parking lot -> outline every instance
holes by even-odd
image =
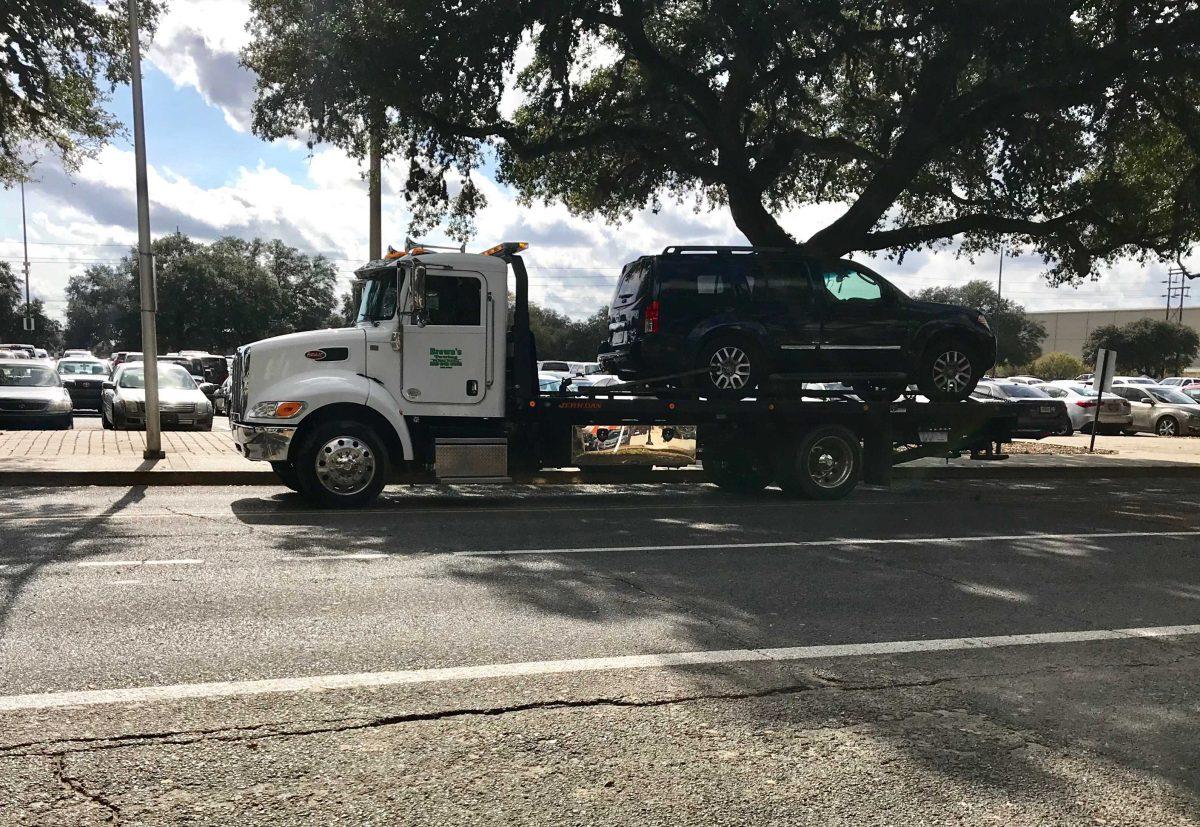
[[[738,498],[707,486],[393,489],[374,508],[353,513],[314,510],[281,489],[259,487],[6,489],[9,513],[1,525],[0,822],[26,824],[218,822],[224,818],[301,824],[353,812],[355,823],[1029,823],[1193,823],[1197,816],[1200,602],[1200,483],[1096,480],[1088,482],[923,481],[861,491],[836,504]]]

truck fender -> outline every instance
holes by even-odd
[[[412,461],[414,456],[411,435],[406,421],[401,412],[401,405],[384,385],[373,380],[368,382],[367,405],[385,418],[391,425],[399,441],[405,462]]]

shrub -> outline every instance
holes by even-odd
[[[1082,360],[1070,354],[1061,352],[1052,352],[1043,355],[1033,362],[1031,368],[1032,374],[1044,380],[1049,381],[1061,379],[1072,379],[1085,372],[1086,368]]]

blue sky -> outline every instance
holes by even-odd
[[[152,232],[163,235],[178,229],[204,240],[226,235],[274,237],[333,259],[345,279],[366,254],[367,199],[360,164],[334,148],[320,147],[311,152],[299,141],[263,142],[249,131],[249,107],[253,97],[253,75],[238,65],[237,54],[245,42],[245,0],[168,0],[169,6],[143,64],[149,163]],[[746,243],[724,212],[695,211],[691,205],[668,204],[660,214],[640,213],[616,226],[571,215],[559,205],[517,206],[513,194],[484,175],[480,181],[490,203],[478,218],[474,249],[515,237],[533,242],[528,257],[535,299],[576,316],[588,314],[606,301],[621,263],[673,243]],[[69,177],[48,158],[27,190],[33,290],[56,312],[61,312],[66,281],[91,263],[116,261],[136,239],[131,142],[123,137]],[[1095,282],[1076,288],[1049,288],[1041,278],[1041,259],[1026,255],[1005,262],[1004,293],[1032,310],[1160,307],[1165,267],[1124,261]],[[996,276],[998,258],[988,255],[973,262],[955,257],[952,249],[909,255],[902,266],[878,259],[873,265],[906,291]],[[384,170],[384,243],[402,244],[409,218],[401,197],[404,164],[398,158]],[[0,256],[20,271],[21,226],[18,190],[0,190]],[[804,239],[840,212],[838,205],[816,205],[780,217],[791,234]],[[125,123],[131,123],[129,89],[116,89],[109,108]]]

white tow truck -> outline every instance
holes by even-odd
[[[945,456],[965,451],[997,457],[1016,416],[1003,405],[921,403],[869,404],[835,391],[779,392],[741,400],[699,398],[663,384],[635,383],[569,391],[539,391],[536,346],[529,328],[527,271],[519,254],[527,244],[507,241],[479,254],[435,252],[418,247],[368,264],[356,271],[363,288],[355,327],[294,333],[242,346],[232,364],[230,425],[237,449],[246,459],[269,462],[283,484],[322,504],[352,507],[372,501],[388,481],[492,482],[547,479],[547,469],[586,468],[586,481],[705,479],[738,492],[753,492],[777,483],[787,494],[826,499],[845,497],[860,480],[886,485],[892,465],[924,456]],[[664,459],[663,444],[702,455],[704,474],[660,470],[681,463]],[[588,463],[626,452],[616,467]],[[511,289],[515,301],[510,323],[507,298]]]

